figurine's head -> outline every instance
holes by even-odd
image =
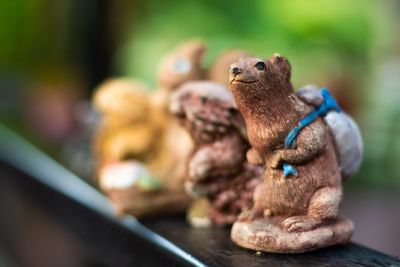
[[[225,86],[229,86],[229,77],[228,73],[230,69],[231,64],[237,62],[241,59],[245,58],[250,57],[249,53],[245,51],[237,49],[231,49],[222,53],[218,56],[214,62],[210,67],[208,73],[209,79],[213,81],[221,84]]]
[[[182,124],[190,133],[196,143],[203,143],[213,141],[214,139],[224,135],[231,129],[240,127],[244,128],[244,123],[239,112],[237,110],[232,96],[227,88],[217,83],[201,81],[189,82],[183,85],[172,95],[170,103],[170,111],[180,120]]]
[[[149,98],[146,86],[139,82],[132,80],[119,78],[121,79],[111,79],[104,82],[96,89],[93,99],[94,106],[101,114],[106,123],[111,124],[115,126],[129,123],[133,123],[147,120],[150,108]]]
[[[250,58],[242,59],[238,62],[231,65],[230,74],[230,88],[235,97],[242,96],[248,97],[264,95],[275,95],[289,93],[293,90],[290,84],[291,67],[287,59],[275,53],[269,60],[263,60],[256,58]]]
[[[176,49],[166,55],[160,64],[158,71],[158,76],[157,76],[159,84],[162,87],[172,91],[184,83],[188,81],[195,80],[200,80],[204,78],[205,72],[202,66],[202,62],[204,53],[206,49],[205,44],[199,41],[193,41],[184,44],[180,46]]]

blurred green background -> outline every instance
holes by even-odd
[[[239,47],[262,57],[268,57],[276,51],[289,58],[293,69],[293,82],[296,88],[311,83],[330,88],[344,108],[355,117],[362,129],[365,143],[364,163],[360,174],[350,182],[350,186],[383,187],[400,186],[400,175],[398,169],[400,165],[400,86],[400,1],[336,0],[307,1],[303,0],[266,1],[213,0],[189,1],[136,0],[131,1],[14,0],[0,2],[0,120],[13,128],[53,155],[57,155],[60,147],[77,134],[85,123],[81,118],[93,88],[106,77],[123,75],[146,81],[152,88],[157,89],[155,76],[158,64],[163,54],[180,43],[189,39],[200,38],[208,44],[206,64],[227,48]]]

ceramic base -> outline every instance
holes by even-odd
[[[264,218],[255,220],[251,222],[236,222],[233,226],[231,232],[231,239],[238,245],[242,247],[258,251],[278,253],[300,253],[314,250],[334,245],[347,243],[350,239],[354,228],[351,220],[347,219],[339,218],[335,221],[329,224],[323,225],[313,230],[302,232],[288,232],[280,228],[279,224],[282,220],[276,220]]]

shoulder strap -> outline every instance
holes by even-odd
[[[292,129],[289,133],[284,142],[284,148],[287,149],[292,148],[295,141],[298,135],[303,128],[315,121],[316,117],[324,117],[328,112],[332,110],[340,112],[341,110],[333,96],[330,93],[328,89],[324,87],[320,90],[324,100],[322,104],[314,109],[315,110],[307,115],[299,122],[297,126]],[[288,164],[283,165],[284,176],[293,175],[297,176],[297,170],[293,166]]]

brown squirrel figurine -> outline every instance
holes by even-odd
[[[284,145],[288,135],[295,127],[299,127],[299,122],[313,111],[313,107],[305,103],[295,94],[290,81],[291,68],[286,58],[276,54],[266,61],[255,58],[241,60],[231,66],[230,81],[230,88],[239,110],[245,119],[249,141],[252,147],[247,153],[247,158],[251,163],[264,165],[264,183],[258,186],[254,194],[254,205],[252,209],[241,214],[238,221],[233,226],[231,236],[234,242],[241,246],[259,251],[286,253],[298,253],[349,241],[354,227],[350,220],[338,218],[339,206],[342,196],[342,178],[334,145],[334,141],[324,120],[318,116],[309,124],[299,131],[292,148]],[[287,175],[283,169],[285,164],[297,170]]]
[[[252,195],[255,188],[261,181],[261,168],[246,162],[245,154],[249,147],[245,134],[245,125],[242,117],[236,108],[231,94],[227,88],[219,84],[205,81],[184,83],[171,97],[170,110],[179,120],[184,127],[190,134],[195,144],[194,150],[188,165],[188,178],[186,184],[186,189],[190,195],[197,197],[205,196],[209,202],[209,206],[203,218],[194,213],[199,210],[199,205],[205,201],[196,202],[194,207],[188,211],[188,220],[193,226],[200,227],[212,225],[221,225],[232,224],[240,213],[252,207]]]

